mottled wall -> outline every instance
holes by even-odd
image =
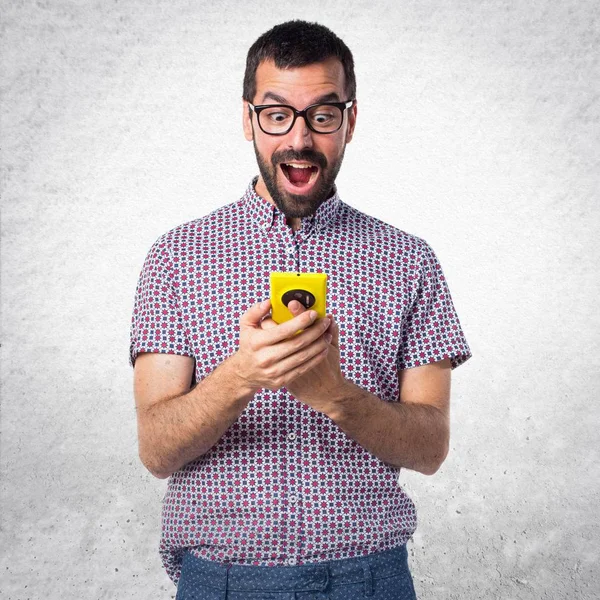
[[[599,403],[598,223],[600,126],[599,7],[597,0],[386,1],[241,2],[241,1],[2,1],[2,341],[0,597],[8,599],[173,599],[176,590],[163,572],[157,553],[161,500],[166,483],[152,478],[138,462],[131,370],[127,362],[129,324],[134,288],[144,256],[152,243],[165,230],[238,198],[257,170],[252,149],[241,132],[241,83],[247,47],[267,28],[290,17],[317,20],[333,28],[352,47],[357,65],[359,121],[338,181],[344,201],[429,241],[441,260],[475,358],[453,373],[453,450],[434,478],[403,471],[400,478],[418,504],[420,528],[410,544],[411,562],[420,599],[574,599],[598,597]]]

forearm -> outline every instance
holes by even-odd
[[[235,354],[220,364],[216,369],[186,394],[165,399],[152,405],[138,420],[140,447],[140,457],[147,468],[157,477],[166,478],[189,462],[203,455],[214,446],[235,421],[253,398],[255,391],[247,389],[236,375]]]
[[[447,417],[440,410],[433,406],[412,403],[386,402],[356,385],[348,381],[343,393],[333,404],[327,414],[345,433],[372,454],[387,464],[400,468],[407,468],[429,475],[434,474],[447,456],[449,444],[449,425]]]

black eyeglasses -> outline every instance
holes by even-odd
[[[270,135],[285,135],[292,129],[298,117],[303,117],[309,129],[316,133],[323,134],[329,134],[334,133],[340,129],[343,123],[344,112],[353,105],[354,100],[349,100],[345,102],[329,102],[310,105],[303,110],[298,110],[291,106],[287,105],[272,104],[255,106],[248,102],[249,107],[255,112],[261,130]]]

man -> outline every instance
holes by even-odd
[[[178,587],[177,598],[264,598],[326,597],[348,599],[370,595],[374,599],[415,597],[406,557],[406,543],[416,528],[415,506],[397,483],[401,467],[433,475],[448,453],[450,371],[471,357],[437,258],[427,243],[342,203],[334,183],[357,120],[356,88],[352,55],[344,43],[324,26],[295,21],[278,25],[258,39],[248,52],[243,98],[244,137],[253,142],[260,172],[242,199],[160,236],[147,256],[136,292],[131,347],[141,460],[156,477],[170,478],[163,506],[163,528],[160,550],[166,570]],[[320,318],[294,300],[288,306],[294,319],[277,325],[270,317],[269,278],[270,271],[321,272],[328,273],[327,318]]]

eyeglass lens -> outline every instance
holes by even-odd
[[[307,112],[307,119],[311,127],[315,130],[323,133],[336,131],[341,125],[343,116],[343,112],[337,107],[324,104],[311,107]],[[293,110],[285,106],[275,106],[261,110],[259,117],[259,121],[262,128],[268,133],[286,133],[291,127],[294,120],[294,114]]]

